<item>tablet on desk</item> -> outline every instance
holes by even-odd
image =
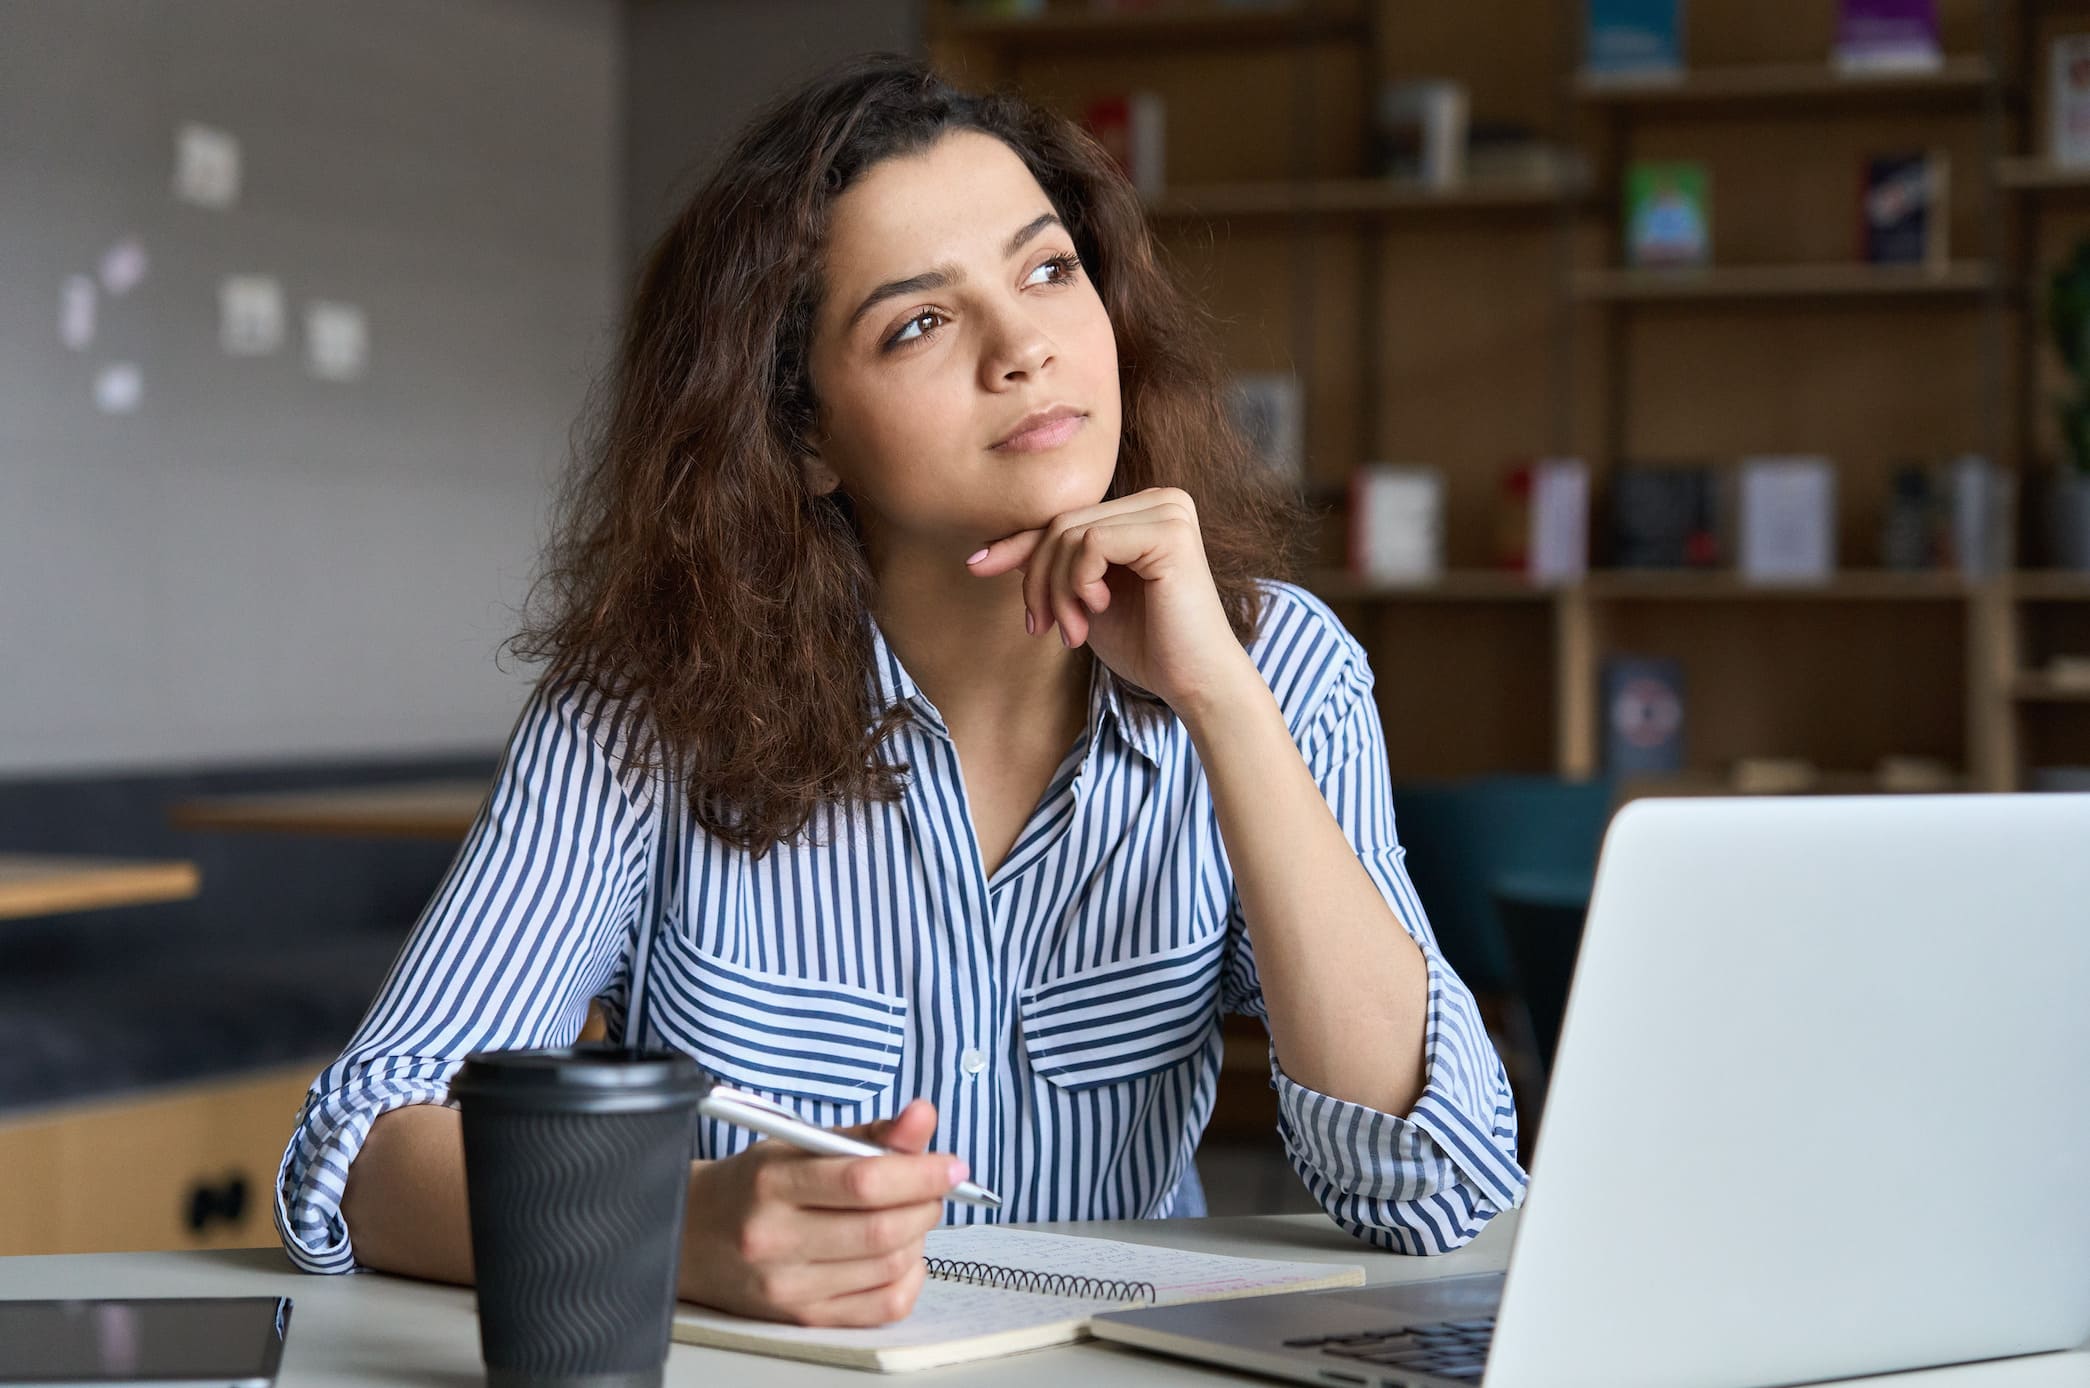
[[[169,1388],[192,1388],[200,1382],[242,1388],[269,1388],[277,1373],[293,1305],[289,1297],[214,1297],[210,1298],[115,1298],[0,1302],[0,1384],[78,1388],[82,1385],[165,1385]]]

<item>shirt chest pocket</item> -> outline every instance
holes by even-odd
[[[675,950],[674,979],[660,981],[655,1024],[710,1074],[729,1085],[764,1093],[856,1104],[885,1092],[893,1085],[904,1056],[908,1006],[906,998],[856,987],[755,970],[681,944]]]
[[[1205,1046],[1217,1027],[1220,973],[1227,933],[1221,928],[1183,946],[1129,960],[1068,970],[1019,994],[1019,1008],[1030,1067],[1060,1088],[1086,1089],[1152,1074],[1186,1061]]]

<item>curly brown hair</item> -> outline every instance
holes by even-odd
[[[872,578],[848,497],[811,492],[799,466],[817,414],[807,368],[832,204],[881,160],[923,152],[947,132],[972,129],[998,138],[1023,160],[1066,227],[1114,326],[1122,407],[1120,449],[1108,498],[1171,485],[1193,496],[1213,581],[1238,639],[1250,641],[1261,612],[1258,578],[1292,576],[1308,516],[1297,495],[1261,464],[1223,409],[1222,370],[1209,315],[1160,266],[1137,192],[1091,135],[1008,88],[968,95],[910,56],[877,52],[842,63],[760,112],[642,261],[612,372],[598,382],[521,630],[503,646],[621,707],[625,764],[666,772],[683,787],[703,829],[757,855],[804,831],[821,803],[896,799],[906,765],[882,758],[881,746],[905,714],[873,707]]]

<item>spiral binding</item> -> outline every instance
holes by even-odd
[[[948,1280],[1012,1290],[1083,1299],[1154,1303],[1159,1296],[1156,1287],[1150,1282],[1106,1279],[1071,1274],[1047,1273],[992,1264],[932,1257],[925,1259],[929,1275]]]

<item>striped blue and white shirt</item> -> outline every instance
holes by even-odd
[[[447,1102],[447,1079],[472,1051],[571,1044],[599,997],[613,1036],[623,1036],[633,960],[644,959],[643,1042],[680,1048],[720,1079],[784,1102],[818,1125],[843,1125],[890,1115],[916,1094],[937,1105],[936,1149],[958,1155],[1005,1202],[1000,1212],[947,1204],[952,1221],[1106,1219],[1202,1213],[1192,1156],[1215,1103],[1223,1012],[1268,1016],[1206,777],[1185,728],[1165,709],[1123,696],[1117,678],[1095,661],[1087,723],[1002,863],[985,875],[951,736],[873,623],[878,704],[907,707],[891,755],[911,767],[901,801],[822,807],[807,838],[756,859],[702,831],[683,797],[616,756],[616,720],[596,696],[540,682],[515,724],[490,796],[347,1047],[314,1081],[278,1173],[275,1220],[292,1260],[310,1272],[344,1272],[357,1266],[339,1204],[347,1172],[377,1115],[407,1103]],[[1269,1058],[1289,1164],[1338,1225],[1378,1246],[1414,1254],[1451,1250],[1524,1195],[1511,1090],[1469,992],[1440,954],[1395,839],[1387,760],[1366,654],[1321,600],[1295,585],[1271,581],[1251,652],[1333,813],[1428,963],[1427,1088],[1409,1115],[1395,1115],[1312,1091]],[[756,1137],[700,1119],[695,1156],[733,1156]]]

